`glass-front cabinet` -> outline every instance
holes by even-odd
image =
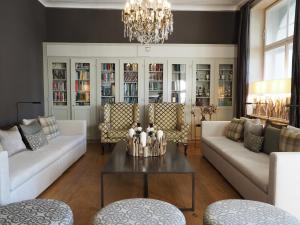
[[[145,65],[145,98],[146,104],[153,103],[158,103],[167,102],[167,62],[163,60],[153,60],[151,61],[147,60]]]
[[[233,73],[233,64],[219,64],[218,72],[218,106],[221,107],[228,107],[226,106],[232,107],[233,99]]]
[[[88,137],[94,137],[95,135],[96,129],[93,128],[96,126],[96,66],[95,59],[81,58],[75,59],[71,59],[71,72],[72,108],[72,119],[77,120],[87,120],[88,131],[87,133]]]
[[[49,58],[48,62],[49,64],[48,74],[49,80],[49,90],[51,90],[49,93],[51,101],[49,101],[49,111],[58,119],[66,120],[64,119],[70,119],[70,99],[69,95],[70,87],[70,79],[69,64],[69,60],[64,58]]]
[[[187,78],[186,64],[172,64],[172,78],[171,83],[172,81],[171,90],[171,102],[176,103],[186,104],[187,86],[187,82],[186,78]]]
[[[143,63],[139,60],[121,60],[120,67],[120,100],[121,102],[132,103],[136,103],[143,104],[143,92],[144,94],[143,85],[142,73]]]
[[[195,86],[195,105],[198,106],[206,106],[210,105],[211,101],[211,74],[212,67],[211,64],[195,64],[195,72],[194,70],[195,76],[195,80],[194,78]]]

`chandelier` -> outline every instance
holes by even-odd
[[[153,44],[164,43],[164,41],[168,39],[169,34],[172,34],[173,30],[173,15],[171,11],[171,7],[170,3],[166,0],[128,0],[122,13],[122,21],[124,24],[124,38],[129,37],[130,42],[135,39],[139,42],[143,44]]]

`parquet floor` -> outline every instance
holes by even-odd
[[[88,144],[88,149],[86,154],[68,170],[39,197],[61,200],[69,204],[74,213],[75,225],[89,225],[100,206],[100,172],[110,155],[111,151],[108,151],[102,156],[99,144]],[[193,212],[184,212],[188,225],[202,225],[202,218],[204,210],[210,203],[224,199],[240,198],[239,194],[227,182],[202,155],[199,142],[193,142],[189,144],[188,158],[196,173],[196,210]],[[174,204],[179,207],[189,207],[191,203],[191,177],[187,175],[152,175],[149,179],[149,192],[150,198],[160,199]],[[140,175],[135,176],[129,175],[114,175],[105,177],[105,204],[118,200],[128,198],[143,197],[143,179]]]

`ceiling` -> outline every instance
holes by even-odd
[[[178,10],[201,11],[215,11],[234,10],[238,10],[241,5],[248,0],[168,0],[171,2],[173,10]],[[47,7],[52,7],[75,8],[90,8],[111,9],[122,9],[126,1],[127,0],[38,0]]]

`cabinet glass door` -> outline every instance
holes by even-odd
[[[206,106],[210,105],[211,84],[211,65],[209,64],[196,64],[196,106]]]
[[[101,63],[101,105],[104,105],[108,103],[115,103],[115,99],[116,95],[115,96],[116,84],[116,67],[115,63]]]
[[[90,106],[90,63],[75,63],[76,78],[75,79],[75,90],[76,98],[75,102],[76,106]]]
[[[219,64],[219,68],[218,95],[218,104],[220,107],[227,106],[232,106],[232,98],[233,78],[233,64]]]
[[[139,98],[138,97],[138,75],[139,77],[138,70],[138,63],[124,63],[123,66],[124,72],[123,76],[124,80],[124,102],[129,103],[138,103]]]
[[[186,83],[187,85],[186,78],[186,65],[184,64],[172,64],[172,81],[171,98],[171,102],[175,103],[179,103],[183,104],[186,103]]]
[[[67,63],[62,63],[54,62],[56,63],[52,63],[52,84],[53,102],[53,106],[67,106],[68,104],[68,86],[67,67]]]
[[[164,64],[155,64],[151,63],[148,68],[149,76],[149,97],[148,102],[151,103],[161,103],[163,102],[164,82]]]

